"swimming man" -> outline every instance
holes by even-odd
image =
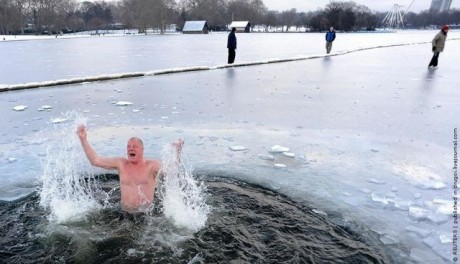
[[[122,210],[131,213],[146,212],[150,207],[153,201],[156,185],[158,172],[161,170],[161,163],[157,160],[150,160],[144,159],[144,149],[142,140],[136,137],[130,138],[127,143],[127,158],[119,157],[102,157],[98,156],[88,141],[86,129],[84,125],[80,125],[77,130],[77,134],[79,138],[84,151],[91,164],[95,166],[110,170],[117,170],[119,175],[120,185]],[[184,141],[180,139],[173,143],[176,149],[178,159],[180,154]]]

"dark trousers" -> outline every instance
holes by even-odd
[[[230,64],[234,63],[235,58],[236,54],[235,49],[228,49],[228,64]]]
[[[429,64],[429,68],[430,66],[437,67],[438,63],[439,54],[441,53],[438,52],[434,52],[434,54]]]

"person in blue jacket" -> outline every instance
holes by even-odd
[[[330,27],[330,28],[326,34],[325,38],[326,40],[326,49],[328,55],[331,52],[332,46],[333,41],[335,40],[336,34],[333,27]]]
[[[235,35],[236,29],[234,26],[228,36],[227,49],[228,47],[228,64],[232,64],[234,62],[236,54],[237,44],[237,39]]]

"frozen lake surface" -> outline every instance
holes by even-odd
[[[460,57],[460,32],[451,31],[437,70],[426,68],[431,56],[430,42],[437,31],[408,31],[397,33],[366,34],[362,33],[339,34],[332,49],[338,56],[324,57],[324,34],[238,34],[237,63],[315,55],[319,58],[289,62],[79,84],[0,93],[1,132],[0,143],[0,173],[2,180],[0,200],[13,200],[37,189],[46,145],[57,140],[65,130],[71,138],[76,115],[87,118],[90,140],[101,155],[123,156],[126,140],[133,135],[144,139],[147,157],[160,157],[162,145],[180,137],[186,140],[185,152],[196,172],[215,174],[259,185],[283,194],[314,209],[320,214],[328,216],[341,215],[341,224],[353,229],[353,225],[365,226],[379,235],[379,239],[394,254],[410,263],[450,263],[453,257],[452,246],[453,231],[454,131],[458,126],[459,98],[458,62]],[[214,67],[226,62],[225,33],[195,36],[181,35],[111,37],[0,42],[0,54],[5,62],[0,65],[0,85],[21,84],[106,74],[201,66]],[[86,171],[95,171],[87,164]],[[85,161],[81,154],[77,159]]]

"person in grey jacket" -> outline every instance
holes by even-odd
[[[237,39],[235,35],[236,29],[234,26],[228,36],[227,46],[228,50],[228,64],[230,64],[234,63],[235,58],[236,54],[237,44]]]
[[[437,67],[438,63],[439,54],[443,51],[445,46],[445,42],[447,38],[447,34],[449,29],[449,25],[443,25],[440,32],[438,32],[432,41],[432,48],[433,56],[428,66],[429,67]]]

